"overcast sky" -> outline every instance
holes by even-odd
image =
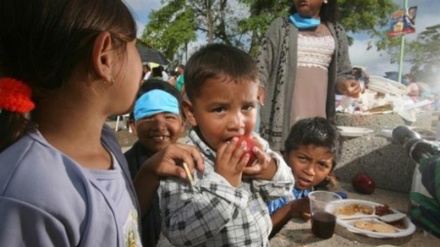
[[[351,34],[355,40],[353,44],[350,48],[350,56],[353,65],[356,65],[366,67],[368,74],[383,76],[386,71],[398,71],[398,64],[390,64],[390,57],[385,52],[379,53],[374,47],[368,51],[366,50],[368,42],[371,40],[363,34]],[[418,9],[416,21],[416,29],[417,33],[413,34],[406,35],[405,39],[415,39],[418,32],[424,31],[427,26],[430,26],[440,23],[439,13],[440,11],[440,0],[408,0],[408,6],[418,6]],[[161,0],[125,0],[134,13],[138,26],[138,36],[140,36],[145,26],[148,22],[148,15],[151,11],[161,7]],[[410,71],[410,64],[404,64],[403,72],[406,73]],[[403,8],[404,0],[392,0]],[[363,1],[361,0],[353,0],[356,1]]]

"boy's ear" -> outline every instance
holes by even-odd
[[[92,62],[95,73],[101,78],[105,81],[110,82],[114,80],[112,73],[112,65],[115,51],[112,44],[111,38],[111,34],[108,32],[101,32],[95,40],[93,47],[92,54]]]
[[[194,113],[194,109],[192,103],[188,100],[184,100],[182,103],[182,107],[185,114],[187,120],[193,127],[197,126],[197,122]]]

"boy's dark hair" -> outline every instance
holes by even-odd
[[[336,126],[330,121],[324,118],[320,117],[316,117],[312,118],[308,118],[300,120],[293,125],[289,134],[285,142],[285,155],[288,155],[291,151],[299,149],[300,146],[309,145],[315,145],[315,146],[328,148],[331,152],[333,156],[333,165],[331,170],[335,169],[336,163],[340,157],[342,149],[342,137]]]
[[[327,4],[322,4],[321,7],[319,15],[322,22],[327,22],[334,23],[338,21],[339,15],[338,9],[337,0],[328,0]],[[297,12],[295,5],[295,1],[294,1],[289,10],[289,14],[293,14]]]
[[[140,87],[138,91],[136,96],[136,100],[138,99],[144,94],[152,90],[157,89],[164,91],[170,94],[176,98],[178,102],[179,106],[179,111],[181,112],[182,116],[184,116],[182,108],[182,96],[178,90],[172,85],[169,83],[159,79],[155,79],[153,78],[145,81]],[[134,117],[133,112],[131,112],[129,118],[130,121],[134,121]]]
[[[198,96],[203,85],[208,79],[220,79],[218,78],[231,79],[237,83],[240,79],[245,79],[258,82],[258,71],[256,63],[250,55],[239,49],[234,47],[222,44],[210,44],[203,47],[192,55],[186,64],[186,68],[184,72],[185,83],[185,87],[188,98],[191,100]]]

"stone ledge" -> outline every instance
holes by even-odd
[[[415,162],[409,158],[407,153],[400,145],[385,137],[375,136],[367,136],[363,137],[351,138],[344,139],[342,156],[335,169],[335,173],[339,181],[350,182],[354,176],[359,173],[367,173],[375,180],[376,187],[391,190],[408,193],[411,187],[413,173],[416,166]]]

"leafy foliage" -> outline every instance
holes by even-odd
[[[412,63],[411,72],[419,81],[432,82],[439,82],[440,78],[440,24],[438,24],[433,26],[427,27],[425,31],[421,32],[418,36],[417,40],[409,42],[407,51],[408,61]]]
[[[164,51],[165,55],[170,59],[191,41],[195,41],[199,37],[206,37],[207,43],[220,42],[233,45],[249,51],[251,55],[255,53],[260,41],[269,25],[276,17],[286,15],[289,8],[293,2],[292,0],[162,0],[163,7],[150,13],[150,21],[143,33],[142,40],[153,48]],[[340,8],[340,21],[347,31],[356,32],[365,32],[372,37],[385,37],[385,32],[379,29],[388,23],[389,14],[398,7],[390,0],[364,0],[360,1],[346,0],[338,0]],[[369,46],[376,45],[380,50],[388,47],[387,38],[383,41]]]
[[[151,20],[143,32],[142,39],[143,43],[150,47],[161,51],[170,59],[172,59],[174,55],[183,45],[188,43],[197,39],[197,34],[195,31],[198,26],[194,19],[196,13],[190,8],[186,8],[186,0],[173,0],[168,2],[169,3],[159,10],[152,11],[149,16]]]

